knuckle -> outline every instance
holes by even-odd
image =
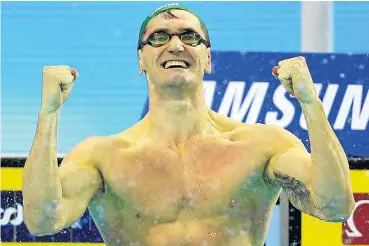
[[[299,55],[298,60],[304,64],[306,63],[306,61],[305,57],[301,56],[300,57]]]
[[[71,68],[69,66],[59,65],[57,66],[45,66],[43,67],[43,71],[56,70],[66,70]]]
[[[52,66],[46,66],[43,68],[43,72],[49,72],[54,69],[53,68]]]
[[[48,75],[49,76],[54,74],[54,70],[50,68],[46,68],[43,70],[43,74],[46,75]]]
[[[45,66],[43,69],[43,74],[49,76],[49,78],[52,77],[59,80],[63,81],[67,81],[71,80],[70,77],[73,77],[71,71],[71,69],[67,66]]]

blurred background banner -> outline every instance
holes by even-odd
[[[368,126],[369,116],[369,55],[338,54],[328,53],[324,54],[265,52],[261,53],[251,52],[212,52],[213,73],[205,76],[204,87],[206,102],[213,110],[240,121],[252,124],[261,123],[278,125],[287,129],[300,138],[309,149],[308,133],[305,120],[301,111],[301,107],[296,99],[289,95],[279,81],[272,76],[271,69],[281,60],[301,55],[305,57],[315,84],[316,90],[323,103],[326,114],[331,124],[346,153],[352,156],[368,156],[369,136]],[[142,116],[146,114],[149,105],[147,100]]]
[[[281,197],[273,213],[266,241],[266,246],[304,245],[303,246],[369,245],[368,206],[369,161],[362,157],[369,157],[369,2],[180,2],[199,14],[207,24],[212,42],[212,73],[204,77],[204,91],[207,105],[216,111],[243,122],[274,124],[279,125],[291,131],[310,149],[306,127],[298,101],[286,93],[280,82],[271,75],[271,68],[281,60],[301,55],[306,58],[318,93],[330,122],[350,160],[350,165],[357,208],[347,223],[324,223],[303,215]],[[133,125],[145,115],[148,109],[145,77],[138,75],[136,44],[141,23],[154,9],[169,2],[1,2],[1,220],[1,245],[28,244],[63,245],[73,241],[75,246],[104,244],[87,210],[81,219],[72,226],[52,236],[35,237],[29,233],[23,222],[21,183],[23,166],[34,137],[41,100],[41,79],[42,67],[50,65],[68,65],[77,69],[80,75],[67,102],[62,106],[58,137],[59,160],[78,143],[90,135],[108,135],[117,133]]]

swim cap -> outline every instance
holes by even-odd
[[[208,36],[208,31],[206,26],[200,17],[195,13],[186,7],[177,3],[173,3],[171,4],[167,4],[162,6],[158,8],[154,11],[147,17],[146,18],[141,26],[139,34],[138,43],[137,49],[139,49],[142,36],[148,24],[154,17],[163,12],[167,10],[175,9],[179,10],[183,10],[188,12],[192,14],[197,17],[202,25],[205,29]],[[209,42],[211,41],[209,40],[208,40]]]

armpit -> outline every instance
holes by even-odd
[[[299,194],[309,194],[310,192],[302,182],[292,177],[290,177],[281,173],[277,172],[275,172],[274,175],[276,180],[280,186],[284,189],[288,189],[293,191],[294,193]]]
[[[304,185],[304,183],[292,177],[277,172],[274,173],[276,181],[279,185],[287,194],[291,203],[297,208],[301,210],[306,213],[311,210],[313,204],[312,202],[313,198],[311,193],[309,189]]]

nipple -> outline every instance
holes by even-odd
[[[230,202],[229,206],[232,208],[236,206],[237,203],[236,200],[232,199]]]

